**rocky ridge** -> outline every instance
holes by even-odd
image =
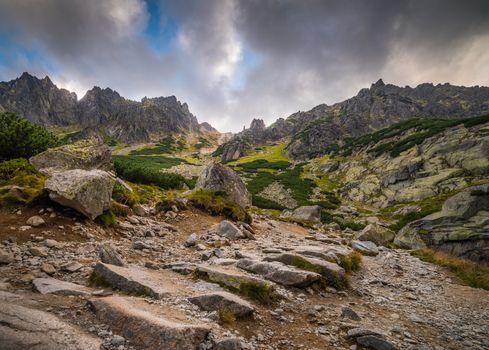
[[[421,84],[414,88],[408,87],[399,87],[379,80],[369,88],[362,89],[356,96],[330,106],[323,104],[319,105],[308,111],[295,113],[285,119],[281,118],[268,127],[264,126],[263,121],[254,119],[250,128],[243,131],[219,148],[218,153],[224,162],[236,159],[246,154],[247,149],[285,138],[289,141],[285,151],[291,158],[302,160],[325,154],[329,146],[339,142],[348,137],[358,137],[366,134],[415,117],[430,118],[442,118],[473,117],[489,112],[489,88],[476,86],[472,87],[455,86],[448,84]]]
[[[101,134],[101,136],[126,143],[148,142],[153,140],[159,141],[163,135],[174,133],[218,133],[208,123],[199,124],[196,117],[190,112],[187,104],[179,102],[175,96],[150,98],[144,98],[139,102],[126,99],[120,96],[117,92],[107,88],[103,89],[95,87],[88,91],[84,97],[78,100],[76,94],[63,89],[59,89],[49,78],[39,79],[25,72],[21,77],[8,82],[0,82],[0,111],[7,111],[14,112],[34,123],[48,127],[59,126],[75,126],[83,129],[82,136],[87,136],[93,133]]]

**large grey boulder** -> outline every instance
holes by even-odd
[[[110,148],[97,138],[89,138],[73,143],[50,149],[30,158],[30,163],[39,171],[45,174],[51,175],[56,172],[77,169],[91,170],[96,169],[109,171],[113,168]]]
[[[238,267],[246,271],[258,274],[269,280],[285,286],[302,287],[306,287],[321,279],[321,275],[317,273],[308,271],[300,270],[296,268],[288,266],[279,262],[268,262],[249,259],[242,259],[238,261],[237,266]]]
[[[218,224],[217,229],[217,234],[222,237],[226,238],[230,240],[235,240],[239,239],[246,238],[246,235],[235,225],[231,222],[227,220],[223,220]]]
[[[433,247],[444,250],[449,253],[477,261],[489,261],[489,184],[469,187],[447,199],[443,205],[441,210],[416,221],[411,222],[401,229],[395,237],[394,244],[402,248],[413,249],[428,247]]]
[[[105,324],[109,326],[111,330],[127,339],[133,344],[137,344],[138,349],[145,350],[176,349],[198,349],[200,344],[204,342],[210,331],[209,326],[205,324],[191,323],[186,318],[178,309],[168,306],[164,307],[166,312],[161,312],[158,307],[154,305],[150,305],[141,298],[131,297],[127,297],[111,296],[111,297],[92,299],[90,303],[98,319]]]
[[[66,323],[52,314],[21,305],[27,303],[17,295],[4,292],[0,292],[0,348],[4,350],[22,350],[26,349],[41,350],[63,350],[67,349],[76,350],[99,350],[103,342],[98,337],[85,333],[81,330]]]
[[[242,207],[245,208],[251,206],[251,196],[241,178],[231,169],[219,163],[211,163],[204,170],[198,179],[196,185],[196,189],[201,188],[208,191],[220,193],[224,195],[229,199],[235,202]]]
[[[378,245],[387,245],[393,241],[395,237],[395,233],[393,231],[374,223],[375,224],[370,224],[365,227],[356,237],[359,241],[371,241]]]
[[[44,187],[49,193],[49,197],[54,201],[62,205],[70,207],[78,211],[93,220],[110,207],[112,192],[115,181],[114,177],[105,171],[99,170],[88,170],[76,169],[66,171],[53,173],[51,177],[47,179]]]
[[[321,207],[317,205],[311,206],[302,206],[297,208],[293,211],[288,213],[284,213],[283,217],[284,216],[294,221],[301,222],[320,222],[321,218]]]
[[[353,248],[361,253],[361,254],[369,256],[375,256],[379,254],[379,250],[377,246],[374,242],[368,241],[364,241],[354,240],[350,242],[352,247]]]

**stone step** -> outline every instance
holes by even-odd
[[[195,272],[197,277],[212,282],[219,284],[223,287],[263,303],[268,303],[277,296],[275,291],[276,287],[274,283],[257,277],[246,274],[239,270],[233,266],[219,266],[197,265]]]
[[[247,271],[261,275],[266,279],[285,286],[300,287],[298,288],[306,287],[321,279],[321,275],[317,273],[294,268],[278,262],[270,262],[247,259],[242,259],[237,262],[237,267]]]
[[[0,292],[0,348],[3,350],[22,350],[26,349],[41,350],[47,349],[52,350],[99,350],[102,343],[100,339],[89,334],[87,334],[77,328],[66,323],[49,313],[28,307],[18,305],[24,301],[16,295],[4,292]]]
[[[101,263],[97,263],[92,273],[91,280],[95,283],[104,286],[109,286],[115,289],[118,289],[126,293],[148,296],[157,299],[159,299],[172,293],[178,292],[179,286],[175,281],[177,275],[169,271],[157,271],[144,268],[137,266],[131,266],[123,267]]]
[[[348,284],[344,269],[338,265],[321,259],[304,256],[292,253],[281,253],[283,254],[271,255],[266,257],[262,260],[270,262],[275,261],[304,270],[318,273],[322,275],[325,283],[329,286],[336,288],[345,288]]]
[[[241,318],[249,316],[254,312],[254,308],[250,303],[235,295],[227,292],[212,292],[195,296],[188,299],[190,302],[198,306],[203,310],[208,311],[217,311],[222,319],[229,314],[234,318]]]
[[[93,291],[92,289],[84,286],[69,282],[59,280],[52,278],[37,278],[32,281],[35,290],[42,294],[70,295],[90,295]]]
[[[91,299],[90,304],[98,319],[109,326],[111,330],[127,339],[133,344],[137,344],[137,348],[143,350],[159,350],[163,349],[182,350],[198,349],[200,344],[205,341],[210,331],[210,327],[206,324],[198,324],[189,322],[179,310],[165,306],[150,304],[140,298],[132,297],[111,296],[104,298]]]

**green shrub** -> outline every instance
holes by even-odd
[[[292,164],[287,161],[278,161],[270,162],[264,159],[258,159],[247,163],[243,163],[239,164],[239,166],[242,171],[251,172],[255,172],[259,169],[285,170],[286,169],[290,167],[291,165]]]
[[[30,203],[42,194],[45,180],[45,176],[35,170],[25,158],[19,158],[6,161],[0,162],[0,186],[13,185],[21,187],[23,195],[21,197],[15,196],[11,196],[8,189],[5,190],[0,193],[0,202],[10,204],[14,204],[19,202],[26,203]]]
[[[126,205],[131,206],[140,202],[140,199],[136,191],[131,191],[122,185],[118,183],[116,183],[113,188],[112,196],[112,200],[113,199],[119,203]]]
[[[101,215],[97,218],[97,221],[105,227],[110,227],[115,226],[117,222],[116,217],[112,209],[108,209]]]
[[[29,163],[27,159],[23,158],[17,158],[6,161],[0,162],[0,182],[7,181],[11,179],[20,174],[28,175],[37,173],[33,166]]]
[[[252,198],[252,204],[257,207],[260,208],[265,209],[269,209],[282,210],[286,209],[285,207],[276,202],[267,199],[257,195],[253,195]]]
[[[362,260],[362,256],[359,252],[355,251],[354,251],[347,255],[342,255],[338,258],[340,258],[340,263],[339,265],[344,268],[345,272],[349,273],[350,272],[356,271],[360,269]]]
[[[51,147],[57,146],[60,143],[56,136],[55,136],[44,128],[40,126],[33,124],[27,120],[18,116],[14,113],[5,112],[7,113],[0,113],[0,160],[6,160],[18,158],[28,158],[42,152]]]
[[[201,189],[198,189],[190,194],[189,197],[190,203],[197,207],[206,211],[213,215],[223,215],[236,221],[241,221],[251,223],[251,216],[247,212],[247,211],[237,204],[231,201],[219,194]]]
[[[480,264],[447,254],[447,253],[426,248],[421,250],[414,251],[412,254],[421,260],[439,265],[449,269],[462,280],[472,287],[486,289],[484,290],[489,290],[489,266],[482,264]]]
[[[132,182],[150,185],[155,185],[165,189],[170,189],[181,188],[185,182],[185,180],[182,176],[178,174],[162,172],[161,170],[185,162],[178,158],[171,158],[160,156],[113,156],[114,167],[118,176]]]

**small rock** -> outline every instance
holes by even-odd
[[[132,245],[133,249],[140,250],[147,249],[151,249],[151,247],[142,241],[141,241],[137,240],[139,241],[134,241]]]
[[[51,248],[57,248],[58,246],[58,242],[56,240],[50,239],[46,239],[45,242],[44,241],[46,247]]]
[[[368,241],[364,241],[354,240],[350,242],[352,247],[353,248],[361,253],[361,254],[371,256],[375,256],[379,254],[379,250],[377,246],[374,242]]]
[[[48,255],[44,248],[38,247],[30,247],[29,250],[30,253],[35,256],[42,257],[47,257]]]
[[[100,258],[103,263],[115,265],[120,266],[124,266],[124,262],[122,258],[117,252],[114,247],[114,246],[109,243],[103,243],[99,245],[99,256]]]
[[[347,306],[346,306],[342,308],[342,310],[341,317],[356,321],[360,321],[361,319],[360,317],[354,310]]]
[[[27,225],[29,225],[33,227],[37,227],[42,226],[46,224],[43,218],[39,216],[36,215],[31,217],[26,221]]]
[[[68,263],[62,266],[61,267],[62,270],[68,272],[72,273],[77,271],[81,269],[84,266],[77,262],[70,262],[72,263]]]
[[[192,233],[187,239],[184,244],[186,248],[187,247],[190,247],[195,246],[199,238],[198,237],[195,233]]]
[[[51,275],[55,273],[56,271],[55,267],[53,265],[46,263],[45,263],[41,265],[41,271],[45,272],[46,274]]]
[[[217,228],[217,234],[222,237],[224,237],[230,240],[234,240],[241,239],[246,237],[244,233],[235,225],[229,221],[228,220],[224,220],[219,223],[219,224]]]
[[[111,340],[111,345],[116,346],[124,345],[125,343],[125,338],[121,336],[117,335],[114,335]]]

